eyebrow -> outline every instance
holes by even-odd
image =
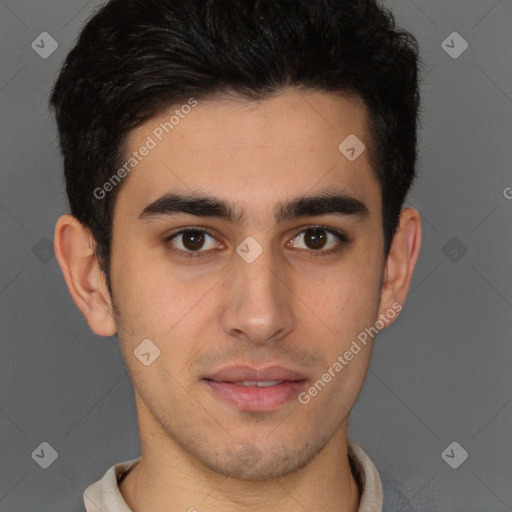
[[[200,217],[206,217],[217,218],[235,224],[242,224],[246,217],[246,211],[232,202],[208,195],[184,194],[169,193],[159,198],[146,206],[139,215],[139,219],[148,220],[162,216],[169,216],[183,214],[188,214]],[[369,210],[364,202],[343,192],[328,190],[322,190],[313,195],[298,197],[277,205],[274,211],[274,216],[276,224],[309,216],[314,217],[326,215],[349,216],[362,220],[370,216]]]

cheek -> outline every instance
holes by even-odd
[[[140,253],[128,246],[120,245],[112,253],[112,262],[111,271],[113,292],[120,315],[120,320],[132,336],[152,337],[151,326],[155,326],[155,319],[161,317],[162,313],[169,314],[169,308],[163,306],[169,302],[166,296],[172,293],[173,287],[157,279],[158,271],[157,262],[153,261],[145,254]]]
[[[310,272],[302,273],[299,295],[310,308],[329,329],[331,333],[344,339],[348,336],[355,334],[369,324],[373,323],[378,311],[380,296],[380,274],[376,266],[355,264],[333,267],[329,270],[322,269],[323,276],[314,275]]]
[[[332,276],[330,280],[325,282],[322,290],[321,299],[317,301],[318,315],[329,329],[321,328],[328,335],[322,336],[319,329],[314,332],[316,348],[323,352],[326,364],[318,378],[329,379],[328,390],[318,404],[329,402],[334,409],[344,410],[352,405],[360,391],[370,362],[373,345],[370,327],[374,325],[378,317],[379,297],[379,273],[373,275],[363,271],[349,273],[340,271]]]
[[[220,276],[212,272],[201,277],[185,267],[181,268],[171,265],[161,254],[152,256],[149,251],[126,250],[122,255],[116,254],[116,265],[112,266],[113,291],[120,314],[120,320],[129,336],[135,340],[148,338],[162,341],[172,339],[172,333],[182,332],[188,325],[197,325],[208,313],[209,301],[202,300],[213,295],[211,291]]]

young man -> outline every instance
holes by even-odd
[[[402,205],[415,176],[417,119],[419,104],[417,43],[409,33],[395,30],[393,17],[371,0],[111,0],[87,23],[64,65],[50,99],[58,120],[71,213],[57,220],[54,248],[70,292],[92,330],[102,337],[116,334],[134,387],[141,443],[141,457],[114,465],[83,493],[87,512],[297,511],[376,512],[382,509],[382,486],[377,470],[366,453],[347,437],[349,416],[364,383],[376,333],[396,319],[404,304],[420,249],[421,230],[419,213]]]

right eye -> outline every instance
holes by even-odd
[[[166,241],[172,245],[176,245],[173,241],[176,237],[179,241],[178,245],[178,249],[171,248],[171,253],[186,257],[201,257],[207,251],[203,250],[205,243],[208,239],[216,240],[211,234],[204,230],[187,228],[180,231],[166,238]],[[218,243],[211,243],[210,250],[218,246]]]

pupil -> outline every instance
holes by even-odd
[[[195,250],[200,249],[204,240],[204,234],[200,232],[196,231],[186,231],[183,235],[183,245],[189,250]]]
[[[305,235],[305,239],[308,246],[313,249],[317,249],[322,248],[327,238],[323,229],[314,228],[307,231],[312,234],[309,237]],[[307,243],[308,238],[313,243]]]

